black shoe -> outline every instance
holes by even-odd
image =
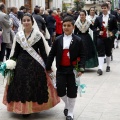
[[[113,55],[111,55],[111,61],[113,61]]]
[[[104,63],[106,63],[106,58],[104,58]]]
[[[67,115],[66,120],[72,120],[74,119],[70,116],[68,116]]]
[[[64,109],[64,115],[67,116],[68,114],[68,109]]]
[[[22,114],[23,119],[24,118],[28,118],[31,114]]]
[[[110,72],[110,67],[108,65],[106,68],[106,72]]]
[[[97,73],[100,75],[104,74],[103,73],[101,69],[98,69]]]

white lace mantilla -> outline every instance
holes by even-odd
[[[93,16],[95,17],[93,17],[89,15],[87,17],[88,22],[89,20],[92,25],[95,21],[95,19],[99,16],[95,15]]]
[[[26,39],[23,31],[18,32],[17,35],[20,38],[15,40],[16,40],[24,50],[26,50],[36,61],[39,62],[43,67],[45,69],[45,64],[42,58],[40,56],[32,47],[32,46],[30,46],[34,42],[34,39],[31,38],[35,36],[31,35],[30,39],[28,39],[28,41]],[[37,42],[39,37],[37,33],[37,37],[34,38],[37,38],[37,40],[35,39]],[[30,40],[31,39],[31,41]],[[33,33],[34,34],[34,33]],[[39,39],[40,40],[40,39]],[[33,41],[32,40],[33,40]],[[32,42],[31,41],[32,41]]]
[[[40,33],[35,30],[33,30],[33,31],[30,38],[27,40],[27,44],[28,42],[29,46],[32,46],[36,43],[41,39],[41,35],[39,34]],[[22,31],[19,31],[16,35],[16,41],[21,45],[23,44],[20,44],[21,40],[20,42],[19,33]],[[22,48],[24,47],[22,46],[21,46]]]
[[[89,30],[90,25],[91,23],[86,19],[85,23],[81,23],[80,19],[78,19],[75,24],[77,27],[81,32],[82,33],[84,33]]]

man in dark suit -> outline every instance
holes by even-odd
[[[112,10],[111,6],[112,8],[112,2],[110,1],[105,2],[108,4],[108,13],[113,15],[117,18],[116,19],[118,18],[117,12],[113,10]]]
[[[50,34],[50,39],[48,41],[49,46],[53,45],[52,44],[52,39],[54,35],[55,29],[55,25],[56,21],[53,16],[53,10],[51,10],[50,9],[49,14],[46,18],[46,25]]]
[[[116,11],[114,10],[112,10],[112,2],[108,0],[106,3],[108,4],[108,9],[109,7],[108,13],[114,15],[117,21],[118,19],[118,15]],[[114,50],[114,40],[116,39],[113,39],[113,43],[112,47]],[[113,59],[113,54],[111,54],[111,62]],[[112,49],[112,51],[113,51],[113,50]]]
[[[33,15],[34,19],[35,19],[40,31],[44,34],[45,34],[45,21],[39,14],[40,10],[37,6],[35,9],[34,7],[34,11]]]
[[[111,14],[115,16],[116,20],[118,19],[118,15],[116,11],[112,10],[112,2],[108,0],[108,1],[105,2],[108,4],[108,14]],[[111,52],[111,62],[113,60],[113,56]],[[112,48],[114,48],[114,40],[113,38],[113,43]],[[102,12],[100,12],[100,15],[102,15]],[[106,63],[106,58],[105,61]]]
[[[17,16],[18,14],[18,19],[21,20],[22,20],[22,18],[23,16],[26,11],[26,10],[25,6],[21,6],[19,10]]]
[[[105,3],[101,5],[102,11],[103,14],[96,18],[94,26],[95,27],[94,32],[96,33],[97,37],[97,46],[98,56],[99,64],[99,68],[97,72],[100,76],[101,75],[104,73],[102,72],[103,68],[104,58],[106,54],[106,61],[107,63],[106,72],[110,72],[110,59],[112,48],[114,38],[115,40],[115,35],[117,31],[117,22],[115,16],[112,15],[108,13],[108,5],[109,4]]]

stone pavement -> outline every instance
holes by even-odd
[[[120,120],[120,49],[115,49],[114,52],[114,61],[111,62],[111,72],[109,73],[104,72],[103,76],[99,76],[96,74],[97,68],[87,70],[87,71],[81,78],[81,82],[86,84],[87,86],[86,93],[81,95],[83,96],[81,97],[78,96],[74,112],[74,115],[75,119],[73,120]],[[49,110],[34,114],[27,119],[32,120],[65,120],[65,118],[63,114],[63,109],[64,105],[62,101],[57,106]],[[3,83],[1,75],[0,78],[0,120],[23,120],[25,119],[20,116],[22,115],[19,115],[7,112],[6,108],[2,103],[2,99],[4,90],[5,82],[3,86]],[[107,65],[104,65],[104,71],[106,66]]]

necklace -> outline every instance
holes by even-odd
[[[26,34],[25,29],[24,31],[26,39],[29,39],[33,30],[32,28],[30,32]]]
[[[82,24],[83,26],[86,20],[84,21],[80,20]]]

